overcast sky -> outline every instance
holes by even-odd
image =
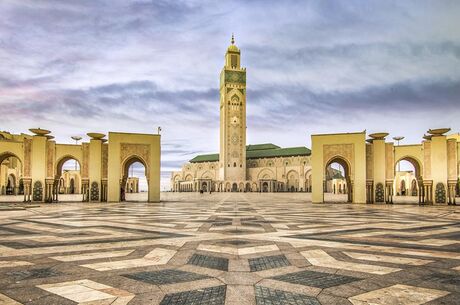
[[[210,1],[48,0],[1,0],[0,5],[0,129],[20,133],[34,127],[50,129],[60,143],[71,143],[70,135],[112,131],[155,133],[158,125],[162,127],[162,186],[166,187],[170,172],[198,153],[218,152],[219,101],[218,88],[220,71],[232,32],[242,52],[242,65],[247,68],[247,86],[248,144],[271,142],[281,146],[310,146],[310,134],[363,131],[373,132],[388,131],[392,136],[401,135],[406,137],[403,143],[419,143],[423,134],[428,128],[451,127],[453,132],[460,132],[460,1],[369,1],[268,1]]]

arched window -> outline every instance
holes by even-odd
[[[233,166],[236,167],[237,166],[236,163],[235,161]]]

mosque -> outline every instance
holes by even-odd
[[[254,144],[248,145],[246,141],[246,69],[241,66],[241,50],[236,46],[233,37],[225,55],[225,62],[220,74],[220,144],[219,153],[195,156],[179,170],[171,173],[171,190],[175,192],[312,192],[312,202],[324,202],[324,193],[347,194],[347,202],[367,203],[380,202],[393,203],[393,196],[412,196],[418,198],[418,203],[455,203],[455,198],[460,195],[459,179],[460,165],[460,134],[448,134],[449,128],[429,129],[421,144],[407,145],[397,145],[384,139],[389,135],[384,132],[368,135],[364,132],[312,135],[312,149],[303,146],[283,148],[272,143]],[[414,171],[401,171],[395,167],[401,160],[412,164]],[[330,166],[337,163],[341,170]]]
[[[171,184],[173,191],[209,191],[234,192],[251,191],[272,192],[285,191],[300,192],[310,190],[311,186],[310,181],[311,169],[310,160],[311,150],[304,146],[283,148],[271,143],[247,145],[246,140],[246,69],[241,66],[241,50],[235,45],[233,35],[231,44],[228,48],[225,57],[225,64],[220,75],[220,153],[196,156],[183,166],[181,171],[172,173]]]

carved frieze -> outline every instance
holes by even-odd
[[[326,167],[327,163],[331,161],[332,159],[336,157],[340,157],[344,159],[349,163],[351,167],[353,167],[354,161],[354,144],[350,143],[348,144],[327,144],[323,146],[323,153],[324,167]],[[350,171],[354,171],[351,168]]]
[[[107,179],[108,177],[108,146],[107,144],[103,144],[102,147],[102,179]]]
[[[148,176],[150,160],[150,145],[148,144],[139,144],[125,143],[121,143],[120,148],[120,164],[124,164],[122,163],[128,158],[135,156],[139,157],[147,163],[145,165],[146,173],[147,178]]]
[[[24,177],[31,177],[31,165],[32,147],[32,139],[30,139],[24,138]]]
[[[366,145],[366,179],[372,179],[374,178],[373,173],[373,145]]]
[[[55,151],[55,146],[53,142],[49,141],[48,140],[46,144],[47,158],[47,177],[49,177],[49,178],[54,176],[53,169],[54,169]]]
[[[424,164],[423,179],[430,180],[431,178],[431,142],[429,141],[425,141],[423,146],[424,150]]]
[[[82,175],[82,178],[88,178],[89,176],[89,161],[90,163],[89,156],[89,143],[83,143],[82,146],[83,159],[83,163],[81,171]]]

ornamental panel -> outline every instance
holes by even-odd
[[[438,203],[445,203],[446,201],[446,192],[445,187],[443,183],[437,183],[435,193],[435,202]]]
[[[43,199],[43,189],[42,184],[40,181],[36,181],[34,184],[33,189],[33,201],[42,201]]]
[[[32,145],[32,139],[30,139],[24,138],[24,177],[31,177],[31,163]]]
[[[246,84],[246,73],[242,71],[230,71],[226,70],[225,73],[225,82],[228,83],[235,83]]]

